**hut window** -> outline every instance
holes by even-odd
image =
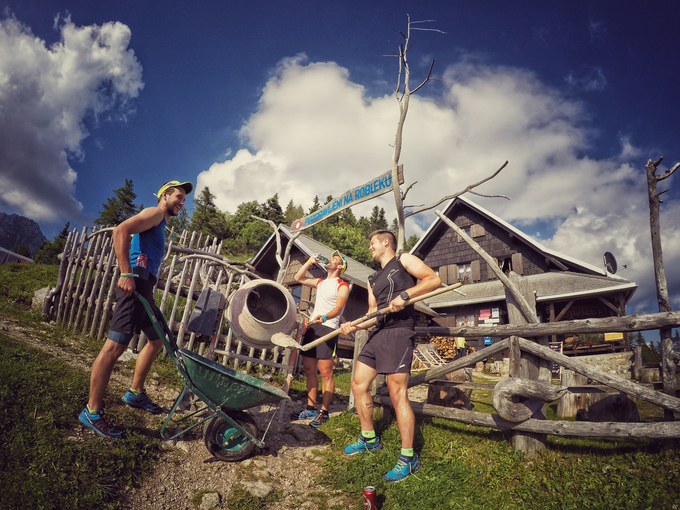
[[[508,274],[512,269],[512,262],[511,257],[500,257],[502,258],[498,258],[498,267],[506,274]]]
[[[300,304],[301,300],[302,286],[298,286],[291,289],[293,291],[291,292],[295,303],[298,305]]]
[[[460,281],[472,281],[472,270],[471,263],[464,263],[462,264],[458,264],[458,277]]]

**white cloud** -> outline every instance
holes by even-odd
[[[61,223],[61,217],[72,218],[80,213],[82,206],[75,198],[76,173],[69,165],[69,157],[83,157],[81,143],[89,134],[84,124],[85,118],[124,120],[131,111],[128,101],[137,96],[142,88],[141,67],[132,50],[127,49],[131,34],[127,26],[120,23],[108,23],[98,26],[76,27],[68,18],[61,20],[61,40],[49,47],[13,16],[0,21],[0,150],[0,202],[36,220]]]
[[[480,193],[506,195],[513,200],[470,198],[516,226],[536,231],[536,223],[551,224],[555,234],[543,241],[547,246],[600,267],[603,253],[610,250],[627,269],[620,274],[640,284],[638,303],[647,303],[654,294],[644,170],[635,168],[630,161],[641,153],[628,138],[621,138],[621,152],[601,161],[586,156],[593,133],[585,106],[544,85],[530,72],[463,61],[444,70],[444,94],[435,98],[412,97],[404,134],[402,155],[407,185],[419,181],[408,194],[407,204],[429,204],[491,174],[507,159],[510,164],[496,178],[477,189]],[[264,87],[257,112],[244,124],[241,133],[248,148],[198,175],[198,188],[209,186],[221,208],[232,211],[242,202],[252,200],[262,202],[277,192],[283,207],[291,200],[308,208],[316,194],[323,201],[328,194],[336,196],[389,170],[398,112],[396,100],[391,96],[367,97],[363,87],[351,81],[347,70],[333,63],[307,63],[303,56],[283,61]],[[671,220],[679,205],[669,202],[663,209],[664,259],[669,267],[676,267],[680,253],[680,231]],[[354,211],[358,215],[367,215],[374,204],[386,208],[388,219],[395,216],[392,195],[385,195]],[[408,233],[420,234],[434,218],[432,213],[417,216],[407,221]],[[680,299],[674,290],[680,288],[680,272],[666,270],[675,304]]]

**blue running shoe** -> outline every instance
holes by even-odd
[[[310,426],[314,428],[318,428],[323,424],[327,422],[329,418],[329,415],[327,411],[322,411],[318,413],[316,417],[309,423]]]
[[[94,414],[89,413],[86,406],[79,416],[79,421],[86,426],[90,428],[103,437],[114,439],[121,439],[123,432],[112,425],[107,415],[106,416],[102,410]]]
[[[305,420],[312,419],[312,420],[316,418],[319,412],[317,409],[312,410],[306,409],[305,410],[291,415],[291,419],[295,421],[300,420]]]
[[[396,466],[383,477],[385,481],[392,482],[398,482],[403,480],[420,469],[422,465],[417,454],[414,453],[412,460],[400,454]]]
[[[358,453],[367,452],[373,452],[381,450],[383,446],[379,438],[377,436],[373,442],[373,440],[369,442],[363,436],[359,436],[361,437],[356,441],[350,445],[344,448],[343,453],[347,455],[353,455]]]
[[[145,390],[137,396],[131,391],[129,390],[124,396],[122,400],[128,405],[134,408],[142,409],[152,414],[159,414],[162,412],[162,408],[156,404],[152,402],[150,398],[147,396]]]

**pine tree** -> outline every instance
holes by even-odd
[[[286,225],[290,226],[294,221],[303,217],[304,215],[304,209],[300,206],[295,205],[292,199],[291,199],[288,204],[284,213]]]
[[[322,208],[321,207],[321,206],[318,196],[315,196],[313,202],[312,207],[309,209],[308,214],[312,214],[312,213],[317,211]]]
[[[218,209],[214,202],[216,197],[210,192],[209,187],[205,186],[202,190],[200,194],[197,193],[194,199],[195,209],[191,219],[190,230],[216,237],[220,239],[224,239],[228,237],[230,232],[227,223],[226,215]]]
[[[661,361],[661,356],[653,342],[647,343],[644,338],[641,332],[638,331],[631,334],[630,339],[632,345],[641,348],[641,354],[643,363],[651,363]]]
[[[279,202],[278,192],[274,196],[266,200],[261,206],[261,217],[268,220],[273,221],[277,225],[285,222],[286,218],[280,205]]]
[[[177,217],[172,217],[168,220],[166,224],[167,228],[172,228],[176,234],[179,234],[190,227],[191,219],[186,209],[183,207]]]
[[[68,237],[68,231],[70,224],[67,222],[61,232],[51,241],[46,240],[39,247],[33,259],[35,263],[58,265],[60,262],[58,256],[63,252],[67,237]]]
[[[134,203],[136,196],[133,190],[133,181],[125,178],[125,185],[117,189],[113,190],[114,196],[107,199],[106,203],[102,205],[103,209],[100,213],[100,217],[94,220],[95,224],[101,226],[114,226],[119,224],[138,213],[142,209],[137,207]]]
[[[19,255],[30,258],[30,249],[28,245],[29,244],[24,243],[22,244],[15,244],[11,250],[13,252]]]

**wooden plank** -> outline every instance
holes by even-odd
[[[414,357],[426,368],[431,368],[432,366],[431,364],[422,352],[417,349],[415,349],[413,353]]]
[[[98,311],[101,311],[105,285],[101,283],[106,281],[106,277],[110,274],[110,268],[115,257],[115,250],[113,249],[112,238],[101,235],[98,237],[104,241],[101,247],[100,257],[96,267],[92,286],[87,299],[87,309],[83,325],[83,332],[87,331],[88,327],[94,329],[90,324],[91,319],[93,324],[97,322]],[[90,335],[93,336],[93,330]]]
[[[427,353],[431,359],[435,362],[436,365],[442,365],[446,364],[446,361],[445,361],[440,357],[436,351],[432,350],[427,350]]]
[[[494,354],[501,352],[509,347],[509,340],[505,339],[497,343],[464,357],[441,366],[430,369],[425,373],[410,377],[408,383],[408,388],[432,381],[456,370],[473,366],[478,362],[486,359]]]
[[[85,311],[85,304],[89,302],[91,291],[93,287],[93,278],[92,274],[94,270],[96,276],[96,269],[101,264],[102,254],[97,262],[92,257],[93,253],[92,250],[95,245],[94,254],[99,253],[100,251],[103,236],[99,235],[96,240],[90,239],[86,260],[88,261],[87,265],[87,273],[84,286],[81,288],[80,292],[79,305],[74,324],[74,330],[78,330],[83,319],[83,314]],[[85,271],[85,265],[83,268],[83,274]],[[87,325],[83,328],[86,329]]]
[[[84,288],[89,282],[89,277],[91,273],[91,267],[88,263],[95,243],[90,241],[84,258],[80,259],[78,262],[78,266],[82,266],[76,287],[75,286],[73,301],[69,316],[69,327],[74,326],[73,329],[77,330],[81,315],[83,306]],[[83,248],[87,239],[85,238],[83,242]],[[85,278],[86,273],[88,278]]]

